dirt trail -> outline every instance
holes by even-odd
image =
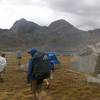
[[[100,86],[97,84],[88,84],[85,80],[84,74],[79,72],[80,73],[75,73],[74,71],[70,71],[70,63],[71,59],[72,58],[63,56],[59,58],[61,60],[62,64],[58,66],[54,73],[54,78],[51,82],[51,87],[47,91],[45,83],[43,85],[43,90],[44,90],[41,95],[42,95],[44,99],[42,100],[100,100]],[[32,94],[30,90],[29,84],[26,83],[26,73],[24,72],[20,72],[16,70],[18,66],[17,65],[16,55],[13,53],[7,53],[7,58],[8,62],[7,69],[5,75],[3,75],[4,79],[4,83],[0,83],[0,100],[32,100]],[[24,55],[22,62],[23,64],[27,62],[28,58],[27,55]]]

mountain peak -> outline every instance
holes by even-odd
[[[60,29],[66,30],[64,29],[71,30],[72,29],[79,30],[71,24],[65,20],[63,19],[59,19],[61,20],[57,20],[53,22],[49,25],[50,29],[57,30],[62,30]]]
[[[28,21],[24,18],[22,18],[18,21]]]
[[[70,23],[63,19],[58,19],[60,20],[57,20],[51,23],[50,25],[55,24],[60,24],[67,25],[65,24],[72,25]]]
[[[28,33],[38,28],[39,27],[41,27],[39,25],[33,22],[29,21],[25,20],[27,19],[22,18],[21,19],[16,21],[13,25],[10,30],[14,31],[16,33],[23,33],[28,32]]]
[[[30,21],[25,20],[27,19],[22,18],[18,20],[12,25],[20,24],[21,23],[26,23]]]
[[[67,23],[69,23],[67,21],[63,19],[60,19],[55,21],[52,23],[56,22]]]

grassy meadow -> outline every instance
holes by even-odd
[[[43,92],[41,94],[43,98],[43,100],[100,100],[100,85],[96,84],[91,84],[87,83],[85,77],[84,78],[84,73],[73,71],[70,68],[71,64],[71,57],[69,56],[59,56],[59,57],[61,64],[57,66],[57,67],[54,73],[54,78],[55,79],[51,80],[51,84],[50,89],[46,89],[46,85],[47,84],[43,83]],[[7,60],[8,64],[7,65],[6,71],[3,75],[4,79],[4,82],[2,83],[0,83],[0,100],[32,100],[32,93],[30,89],[30,85],[26,83],[26,72],[24,72],[18,71],[18,67],[17,63],[16,54],[11,52],[6,52]],[[29,58],[27,54],[24,54],[23,58],[22,59],[22,64],[23,64],[27,63],[28,59]]]

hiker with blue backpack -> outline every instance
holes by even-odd
[[[49,65],[50,71],[50,79],[53,79],[53,73],[55,69],[55,65],[60,64],[60,63],[57,57],[56,58],[56,54],[53,52],[48,52],[47,55],[50,62],[50,67]]]
[[[47,55],[44,53],[40,53],[42,52],[37,51],[37,49],[33,48],[29,50],[28,53],[29,55],[30,53],[31,57],[29,61],[28,72],[27,79],[29,83],[30,81],[31,85],[31,89],[33,94],[34,100],[39,100],[41,97],[39,95],[41,91],[41,87],[44,79],[48,78],[50,75],[50,71],[48,65],[49,67],[49,61]]]
[[[60,63],[57,57],[56,58],[56,54],[53,52],[48,52],[47,55],[48,59],[50,63],[49,64],[50,76],[49,78],[44,80],[45,81],[47,85],[47,89],[49,89],[50,85],[51,84],[49,80],[52,80],[53,78],[53,73],[55,69],[55,65],[57,64],[61,64]]]
[[[53,74],[52,73],[54,70],[54,64],[50,62],[50,60],[48,58],[49,62],[49,67],[48,65],[50,72],[50,77],[46,78],[47,79],[44,79],[45,84],[46,82],[47,87],[45,88],[49,89],[50,87],[50,81],[49,80],[53,79]]]

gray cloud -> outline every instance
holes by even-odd
[[[35,6],[39,7],[43,11],[42,9],[45,5],[45,9],[46,8],[50,10],[50,9],[52,10],[54,14],[48,13],[48,15],[45,12],[44,16],[48,16],[46,17],[48,18],[45,20],[44,20],[45,18],[45,17],[41,16],[44,18],[42,21],[43,22],[43,20],[45,21],[46,22],[46,21],[47,20],[48,24],[49,23],[47,19],[48,19],[50,17],[53,15],[52,19],[49,20],[55,20],[59,18],[61,19],[61,18],[66,20],[76,26],[81,29],[87,29],[91,28],[91,29],[95,28],[99,28],[100,24],[100,0],[0,0],[0,5],[10,5],[21,6],[25,6],[26,8],[30,6],[31,4],[31,6]],[[32,17],[30,13],[31,18],[30,18],[31,20],[33,15],[32,13]],[[36,15],[40,15],[38,16],[36,17],[39,17],[41,15],[39,14]],[[10,11],[6,11],[11,13],[11,9]],[[17,10],[16,10],[16,12],[21,12]],[[27,14],[31,12],[26,12]],[[23,13],[22,9],[21,10]],[[16,15],[17,17],[17,14]]]
[[[38,6],[46,4],[45,3],[45,2],[41,0],[1,0],[1,2],[0,0],[1,4],[5,4],[10,5],[8,4],[13,5],[38,5]]]
[[[94,14],[99,12],[100,8],[100,0],[46,0],[44,1],[48,1],[47,2],[50,7],[59,11],[67,12],[71,12],[77,14],[81,14],[79,15],[83,14],[87,14],[87,13],[91,14],[92,13],[93,14],[94,12]]]
[[[80,23],[76,26],[79,27],[79,28],[85,30],[83,29],[87,30],[92,29],[100,28],[100,24],[99,20],[86,19],[81,19],[83,20],[78,20],[79,22]]]
[[[98,28],[100,26],[100,22],[97,20],[100,20],[100,0],[46,0],[48,4],[49,7],[59,12],[70,13],[75,14],[73,15],[77,15],[72,19],[76,19],[77,21],[76,26],[78,22],[78,24],[81,24],[77,26],[82,29],[84,28],[82,27],[86,27],[84,26],[91,28]]]

